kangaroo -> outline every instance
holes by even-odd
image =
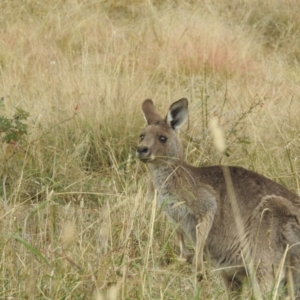
[[[142,111],[146,120],[147,124],[140,136],[140,141],[136,151],[137,158],[142,162],[146,163],[149,170],[152,183],[157,192],[157,202],[170,220],[176,224],[176,234],[179,242],[180,256],[195,264],[196,268],[205,276],[205,271],[203,261],[204,254],[208,256],[214,267],[219,269],[229,298],[233,295],[240,296],[242,291],[242,285],[249,276],[247,262],[253,262],[254,276],[260,291],[264,293],[274,292],[275,283],[281,286],[292,286],[295,299],[300,299],[300,280],[299,276],[300,264],[300,197],[279,184],[261,175],[243,168],[234,166],[223,166],[195,167],[186,163],[183,159],[183,148],[178,133],[179,128],[184,124],[188,116],[188,99],[182,98],[171,105],[165,118],[161,117],[150,98],[142,102]],[[185,244],[187,239],[195,246],[195,254],[190,253]]]

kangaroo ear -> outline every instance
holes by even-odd
[[[146,99],[142,104],[142,111],[146,120],[146,121],[148,124],[149,125],[155,123],[155,122],[163,120],[162,118],[157,111],[155,106],[154,105],[152,100],[150,99]]]
[[[185,97],[173,103],[170,107],[167,115],[165,119],[166,123],[175,130],[181,127],[187,119],[188,115],[188,101]]]

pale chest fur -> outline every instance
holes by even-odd
[[[154,187],[157,191],[157,204],[160,209],[164,211],[168,218],[174,223],[178,223],[185,233],[194,232],[190,227],[196,227],[197,222],[196,218],[189,207],[186,204],[184,200],[180,196],[180,180],[178,183],[178,179],[173,169],[170,173],[170,168],[161,168],[163,167],[155,169],[154,167],[151,171]],[[193,242],[196,238],[187,234]]]

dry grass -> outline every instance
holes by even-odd
[[[124,1],[61,1],[5,0],[0,2],[0,95],[5,101],[0,114],[10,118],[18,106],[30,113],[28,135],[16,144],[1,143],[1,191],[0,218],[1,226],[0,299],[225,299],[223,288],[215,270],[211,269],[208,281],[195,284],[192,267],[176,261],[178,250],[174,237],[174,230],[146,198],[146,177],[144,168],[133,159],[136,139],[143,124],[140,108],[142,100],[151,97],[164,112],[173,100],[186,96],[190,101],[190,125],[183,134],[187,160],[197,166],[225,162],[253,169],[299,192],[299,119],[300,103],[299,72],[300,10],[297,1],[239,1],[237,5],[227,1],[163,1],[130,0]],[[225,133],[228,157],[221,156],[214,148],[207,127],[212,117],[218,117]]]

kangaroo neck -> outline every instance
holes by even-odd
[[[183,164],[180,160],[174,160],[172,161],[167,161],[156,163],[149,163],[148,166],[153,182],[155,188],[161,190],[166,188],[167,189],[174,183],[175,183],[178,177]]]

